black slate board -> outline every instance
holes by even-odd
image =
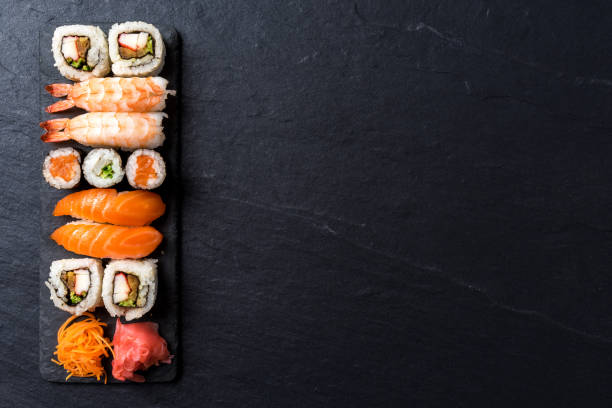
[[[169,117],[164,122],[165,143],[159,150],[166,162],[167,176],[163,185],[155,191],[161,195],[167,207],[165,215],[151,224],[165,236],[163,242],[150,257],[158,259],[158,291],[156,303],[151,311],[137,321],[153,321],[159,323],[159,334],[166,339],[171,353],[175,355],[172,364],[153,367],[143,373],[147,382],[165,382],[173,380],[177,374],[178,324],[178,294],[179,272],[177,263],[180,197],[180,166],[179,113],[177,97],[169,96],[165,111]],[[52,217],[52,212],[56,202],[71,192],[91,188],[83,178],[77,188],[70,190],[56,190],[47,184],[41,174],[40,193],[41,202],[40,283],[39,343],[40,349],[40,371],[43,378],[53,382],[64,382],[67,374],[63,368],[50,361],[57,343],[56,334],[59,327],[71,315],[54,307],[44,282],[48,277],[50,263],[56,259],[84,257],[65,250],[48,237],[54,230],[72,219],[68,217]],[[40,120],[75,116],[85,112],[77,108],[63,113],[47,114],[43,108],[57,101],[44,90],[44,86],[51,83],[65,83],[70,81],[60,75],[54,64],[51,48],[52,35],[58,24],[42,26],[39,33],[39,51],[40,73],[39,81],[40,99]],[[169,80],[168,89],[178,90],[180,83],[180,45],[178,35],[173,27],[157,25],[165,41],[167,55],[161,76]],[[45,143],[39,141],[41,152],[37,165],[41,166],[48,151],[59,147],[70,146],[80,151],[83,159],[91,149],[73,142],[57,143]],[[114,332],[115,322],[102,306],[96,309],[95,315],[108,324],[104,333],[111,339]],[[82,383],[96,383],[96,379],[72,377],[67,382]],[[132,190],[125,177],[122,182],[113,187],[119,191]],[[123,383],[112,378],[109,358],[105,360],[105,366],[110,382]],[[107,23],[94,23],[107,33],[111,25]],[[119,152],[125,164],[130,152]]]

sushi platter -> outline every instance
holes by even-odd
[[[128,383],[172,381],[176,377],[179,358],[179,300],[180,268],[178,254],[180,223],[180,121],[179,113],[180,47],[178,35],[172,27],[141,22],[109,23],[76,22],[63,25],[42,25],[39,32],[39,89],[41,133],[39,164],[41,168],[39,342],[41,376],[48,381],[76,383]]]

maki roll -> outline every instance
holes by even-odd
[[[96,223],[88,221],[74,221],[57,228],[49,237],[65,249],[72,252],[82,255],[99,258],[126,259],[136,259],[148,256],[157,248],[163,239],[163,235],[152,226],[129,227]]]
[[[85,158],[83,165],[83,173],[86,180],[93,186],[100,188],[106,188],[114,185],[120,182],[124,176],[124,171],[122,167],[122,161],[120,156],[114,149],[100,148],[90,150]]]
[[[81,176],[81,160],[80,153],[76,150],[70,147],[50,150],[43,163],[43,175],[46,181],[53,187],[59,189],[69,189],[74,187],[79,183]]]
[[[72,314],[79,315],[88,310],[92,311],[98,306],[103,304],[101,300],[103,272],[101,261],[90,258],[83,258],[81,259],[65,259],[53,261],[50,268],[49,279],[44,283],[50,289],[50,298],[56,307]]]
[[[157,285],[157,259],[145,259],[143,260],[113,260],[105,267],[103,281],[102,294],[104,305],[111,316],[124,316],[127,321],[140,318],[152,308],[156,299]]]
[[[124,22],[126,23],[114,24],[111,28],[109,34],[109,48],[110,58],[112,62],[112,70],[115,75],[125,77],[135,77],[154,76],[160,73],[164,65],[165,53],[165,46],[161,35],[158,29],[153,25],[143,22]]]
[[[140,149],[133,152],[127,160],[126,171],[128,181],[131,186],[138,189],[154,189],[160,186],[163,182],[166,176],[166,172],[165,163],[161,155],[157,151],[146,149]]]
[[[57,27],[55,30],[52,41],[52,49],[55,62],[55,65],[63,76],[71,80],[79,82],[95,77],[103,77],[110,72],[110,66],[108,50],[108,43],[105,34],[99,27],[83,25],[69,25]]]

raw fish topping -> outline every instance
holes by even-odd
[[[154,160],[152,157],[145,155],[141,155],[136,158],[137,163],[136,174],[134,180],[138,185],[147,186],[149,178],[156,178],[157,174],[154,167]]]
[[[92,223],[84,221],[69,223],[57,229],[52,233],[51,238],[67,250],[82,255],[98,258],[110,258],[114,259],[139,258],[145,257],[152,253],[162,241],[162,234],[150,226],[138,227],[127,227]]]
[[[72,180],[75,174],[75,165],[78,165],[78,160],[77,156],[73,154],[63,156],[53,157],[50,158],[50,164],[49,171],[53,177],[59,177],[66,181]]]
[[[118,193],[113,189],[89,189],[70,194],[63,198],[56,204],[53,215],[58,216],[67,215],[77,218],[103,223],[128,226],[140,226],[147,225],[165,213],[165,205],[158,194],[146,191],[129,191]]]

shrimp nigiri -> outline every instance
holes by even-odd
[[[89,189],[70,194],[61,199],[56,205],[52,215],[57,216],[67,215],[78,218],[97,222],[128,226],[142,226],[150,223],[165,213],[165,205],[159,195],[153,192],[138,190],[118,193],[113,189]]]
[[[146,257],[154,251],[161,242],[164,236],[154,228],[149,226],[137,227],[127,227],[93,223],[85,221],[76,221],[64,225],[55,230],[51,235],[52,239],[67,250],[85,256],[97,258],[110,258],[115,259],[138,258]]]
[[[100,112],[143,112],[162,111],[165,107],[165,101],[168,94],[175,95],[176,91],[166,89],[168,81],[161,77],[148,77],[144,78],[134,77],[126,78],[111,77],[107,78],[95,78],[72,85],[60,83],[48,85],[44,88],[53,96],[57,97],[68,96],[65,100],[59,101],[47,107],[46,111],[50,113],[66,110],[75,106],[89,111]]]
[[[163,131],[162,121],[167,115],[161,112],[139,113],[94,112],[79,115],[71,119],[65,118],[48,120],[39,124],[47,131],[41,138],[44,142],[56,142],[72,140],[87,146],[98,147],[116,147],[125,150],[132,150],[142,148],[152,149],[161,146],[165,138]]]

